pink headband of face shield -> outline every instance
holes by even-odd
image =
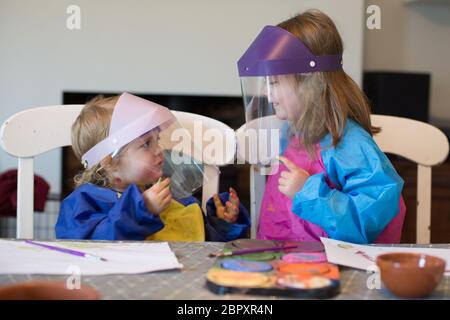
[[[83,164],[86,169],[90,169],[97,164],[107,156],[144,134],[170,121],[175,119],[174,115],[165,107],[128,93],[123,93],[119,98],[114,108],[111,121],[108,137],[97,144],[85,153],[81,159]]]

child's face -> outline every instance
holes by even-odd
[[[159,134],[159,130],[152,130],[152,131],[131,142],[124,151],[124,154],[120,156],[119,166],[118,168],[117,175],[125,186],[135,182],[138,186],[143,186],[154,183],[163,175],[164,154],[158,142]]]
[[[269,78],[268,99],[272,102],[276,116],[282,120],[287,120],[291,121],[297,119],[301,109],[299,95],[299,88],[295,84],[295,79],[284,76],[278,77],[274,76]]]

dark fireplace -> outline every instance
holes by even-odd
[[[138,96],[168,107],[173,110],[189,112],[198,114],[216,119],[228,125],[234,129],[238,128],[245,122],[244,109],[241,97],[218,96],[179,95],[157,94],[146,94],[132,93]],[[249,191],[249,165],[230,165],[221,168],[219,191],[222,192],[227,191],[230,186],[236,189],[243,204],[249,209],[250,198]],[[62,153],[62,196],[65,197],[74,190],[73,178],[76,173],[83,168],[73,153],[71,147],[64,147]],[[97,95],[101,94],[106,97],[121,94],[117,92],[63,92],[63,104],[84,104]],[[201,200],[200,190],[195,196]]]

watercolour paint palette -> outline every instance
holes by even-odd
[[[227,294],[231,293],[255,295],[326,299],[338,295],[340,290],[340,280],[339,270],[336,265],[328,263],[326,257],[323,245],[319,242],[295,242],[241,239],[226,244],[223,253],[240,250],[255,250],[260,252],[237,255],[218,257],[208,272],[206,285],[209,290],[217,294]],[[263,248],[273,248],[276,247],[290,247],[290,249],[276,251],[258,251]]]

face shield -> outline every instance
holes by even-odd
[[[253,164],[266,165],[273,162],[282,150],[289,138],[289,121],[294,121],[300,117],[301,103],[301,94],[299,87],[301,76],[316,72],[336,71],[342,69],[342,55],[329,55],[315,56],[301,40],[282,28],[271,26],[266,26],[252,43],[238,62],[238,67],[245,110],[246,122],[246,130],[251,130],[255,133],[248,133],[247,136],[255,135],[256,141],[252,144],[258,146],[257,150],[247,155],[246,159],[252,159]]]
[[[204,175],[201,153],[194,144],[188,131],[182,127],[171,112],[167,108],[124,92],[120,97],[116,105],[112,116],[110,129],[108,137],[89,150],[82,158],[85,168],[91,168],[107,156],[111,156],[120,173],[122,182],[126,184],[136,183],[140,188],[146,188],[166,177],[171,177],[170,189],[174,198],[178,199],[190,196],[203,185]]]

